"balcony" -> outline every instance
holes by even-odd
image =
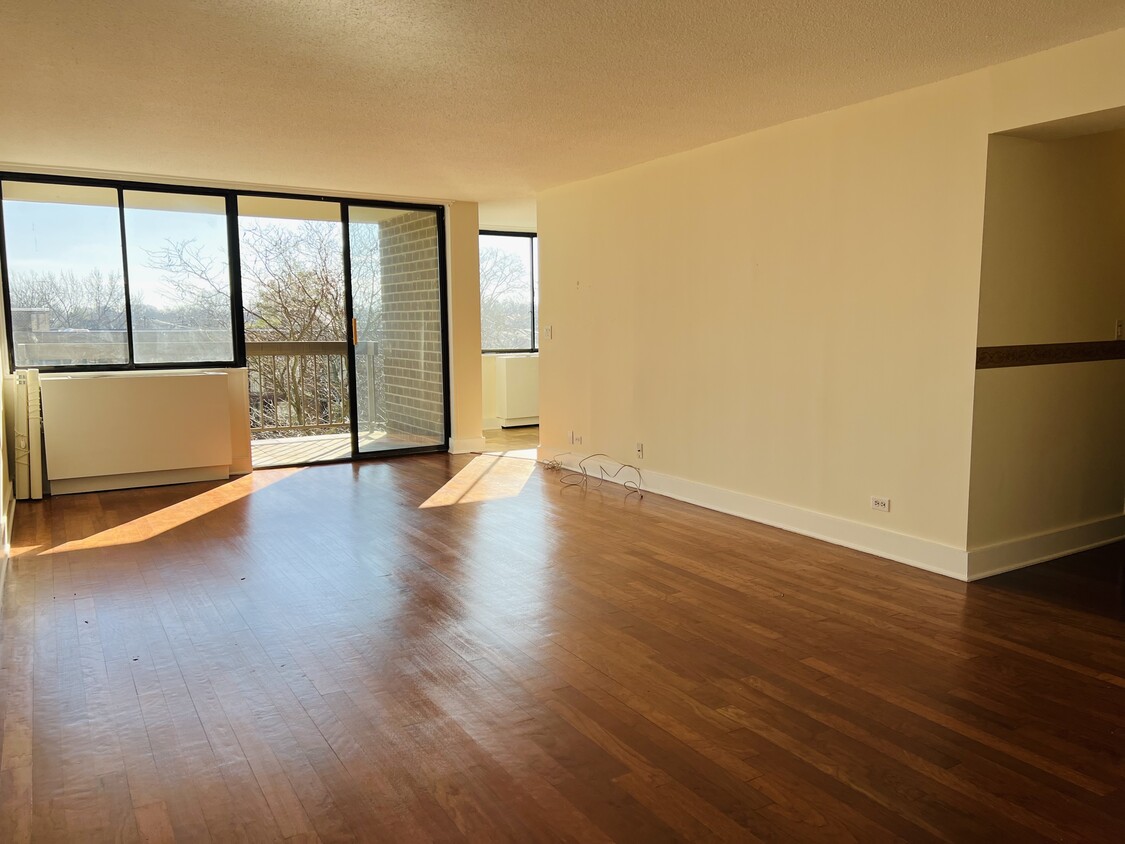
[[[254,467],[278,466],[346,459],[351,456],[350,422],[348,388],[347,341],[250,341],[246,343],[247,365],[249,369],[252,460]],[[377,342],[365,341],[356,344],[356,382],[359,425],[360,452],[368,453],[434,444],[434,440],[400,433],[388,433],[382,415],[384,386]]]

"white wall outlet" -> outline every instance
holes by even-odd
[[[636,455],[637,459],[644,459],[644,447],[643,443],[639,442],[636,445]]]
[[[583,443],[583,439],[581,435],[575,435],[573,443],[577,445],[581,445]]]
[[[1125,336],[1125,320],[1117,319],[1115,325],[1115,339],[1120,340]]]
[[[553,339],[553,325],[547,325],[545,328],[545,337],[549,340]]]
[[[870,500],[871,508],[874,510],[882,512],[890,512],[891,506],[891,502],[890,498],[872,496]]]

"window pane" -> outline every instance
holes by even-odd
[[[531,238],[524,236],[480,235],[481,320],[482,348],[488,350],[526,350],[533,346],[531,323],[532,313]]]
[[[531,238],[532,248],[533,281],[534,295],[534,323],[535,329],[534,348],[538,350],[540,341],[539,338],[541,332],[539,316],[539,306],[540,302],[539,285],[539,257],[538,236]]]
[[[136,364],[232,361],[234,356],[225,200],[221,197],[133,191],[124,191],[130,298]]]
[[[115,189],[15,182],[2,183],[4,222],[12,312],[11,319],[16,366],[24,366],[128,364],[123,271],[117,194]]]
[[[414,446],[439,444],[445,441],[445,424],[438,216],[432,211],[378,208],[355,205],[349,207],[349,233],[353,311],[356,321],[356,387],[360,453],[366,453]]]
[[[350,455],[350,420],[348,343],[351,333],[346,322],[341,204],[329,202],[242,196],[238,197],[241,270],[251,414],[251,433],[255,443],[254,466],[293,461],[291,449],[274,450],[278,439],[320,436],[322,446],[334,442],[340,450],[314,449],[301,457],[301,463]]]

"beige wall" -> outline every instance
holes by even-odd
[[[1116,319],[1125,319],[1125,130],[1050,142],[995,135],[989,145],[978,335],[980,346],[1112,340]],[[989,370],[976,373],[968,548],[976,549],[1120,516],[1125,505],[1125,360]]]
[[[479,207],[480,229],[507,231],[520,231],[524,232],[537,230],[537,211],[535,198],[517,200],[482,202]]]
[[[1125,361],[1102,362],[987,370],[978,373],[974,426],[969,548],[977,549],[1121,516],[1125,502]]]
[[[449,251],[449,294],[451,401],[451,451],[463,452],[483,447],[482,412],[479,248],[479,224],[477,203],[457,202],[451,204],[447,232]]]
[[[645,442],[645,466],[656,483],[689,482],[742,495],[741,501],[782,503],[792,525],[809,513],[822,518],[819,533],[833,540],[854,525],[872,529],[851,544],[885,552],[879,542],[905,537],[923,540],[936,552],[966,550],[976,342],[988,133],[1125,103],[1125,32],[1119,32],[997,67],[766,130],[544,193],[538,203],[542,290],[541,323],[555,328],[541,350],[543,452],[567,450],[570,429],[584,436],[583,451],[631,458],[636,441]],[[892,498],[890,514],[870,510],[872,494]],[[968,573],[962,562],[930,565],[961,577]]]
[[[981,346],[1113,339],[1114,320],[1125,317],[1125,130],[1047,142],[994,134],[989,143],[978,337]]]
[[[985,143],[980,90],[962,79],[787,125],[544,194],[539,203],[543,325],[554,324],[554,339],[542,343],[542,440],[547,447],[566,448],[569,429],[583,435],[585,451],[630,458],[637,441],[645,443],[645,468],[963,548],[967,502],[972,383]],[[868,504],[872,494],[893,498],[891,514],[874,513]]]
[[[7,431],[8,401],[5,390],[0,389],[0,553],[3,557],[0,561],[0,590],[3,585],[3,576],[7,562],[7,552],[11,539],[11,525],[9,519],[14,498],[13,484],[10,472],[10,462],[7,446],[9,436]],[[2,591],[0,591],[0,598],[2,601]]]
[[[3,613],[3,601],[5,581],[10,562],[10,549],[12,537],[14,506],[14,495],[7,446],[8,437],[6,432],[7,402],[4,389],[0,389],[0,618]]]

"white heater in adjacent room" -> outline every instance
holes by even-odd
[[[537,354],[514,354],[498,356],[496,360],[496,396],[497,416],[501,427],[512,427],[538,424],[539,376]]]

